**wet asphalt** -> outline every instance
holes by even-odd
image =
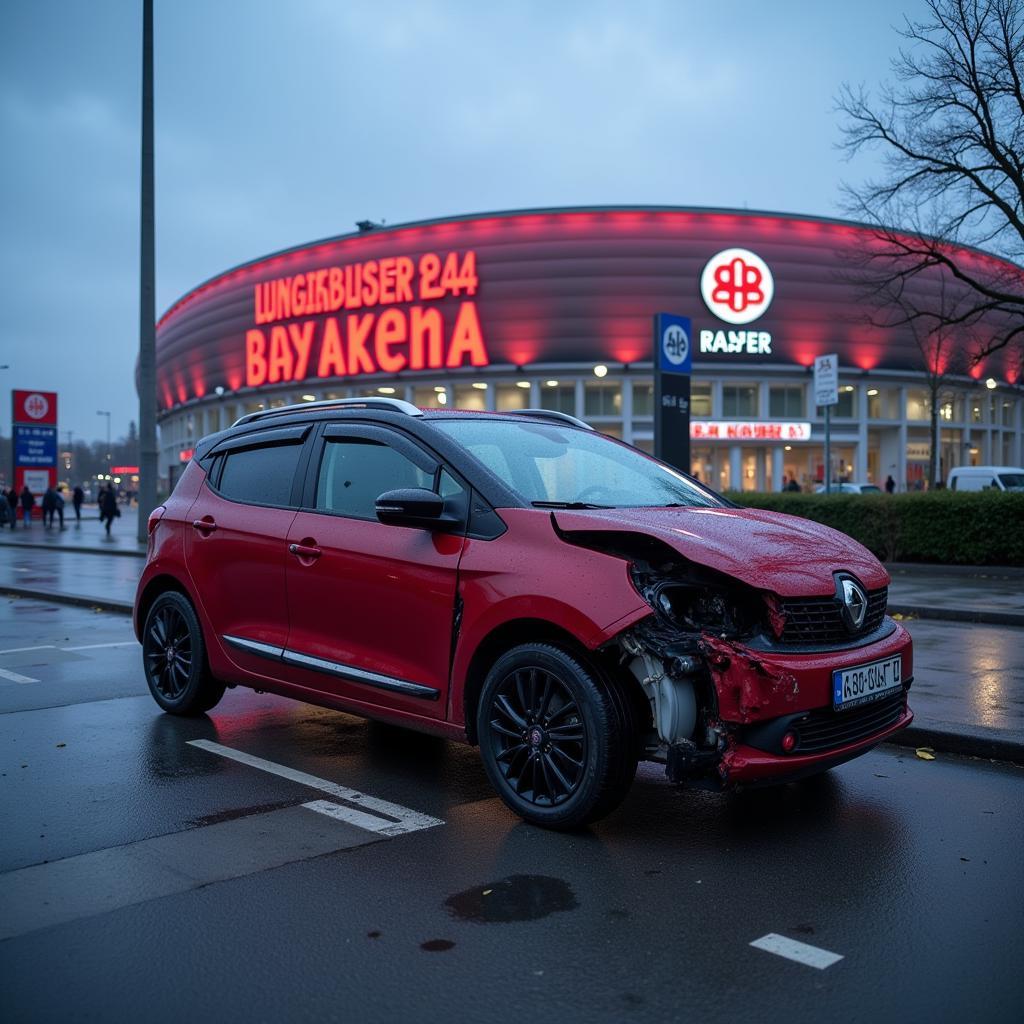
[[[655,766],[644,766],[624,807],[588,831],[560,836],[524,825],[493,798],[474,750],[269,696],[236,689],[205,719],[180,720],[161,714],[145,690],[138,653],[125,617],[5,597],[0,605],[0,733],[0,986],[5,1020],[67,1020],[612,1021],[736,1020],[1017,1021],[1024,988],[1024,856],[1024,769],[943,755],[926,762],[909,750],[884,747],[815,781],[736,795],[674,789]],[[335,800],[338,784],[443,822],[390,837],[303,805]],[[822,971],[749,945],[770,933],[843,956]]]

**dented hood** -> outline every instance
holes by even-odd
[[[786,597],[831,595],[835,592],[834,571],[848,571],[870,589],[887,585],[890,577],[882,565],[867,549],[841,532],[803,518],[769,511],[739,508],[622,508],[590,511],[558,511],[553,515],[560,531],[611,531],[644,534],[665,542],[690,561],[732,576],[754,587]]]

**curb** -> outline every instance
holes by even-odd
[[[885,742],[893,745],[913,748],[928,746],[939,752],[982,758],[1000,760],[1024,765],[1024,742],[975,732],[957,732],[926,726],[911,725],[899,733],[889,738]]]
[[[994,611],[982,609],[964,609],[898,604],[889,604],[887,614],[898,614],[909,617],[965,623],[985,624],[1024,627],[1024,613]]]
[[[16,550],[20,548],[53,551],[61,553],[78,553],[108,555],[125,557],[146,558],[146,551],[140,550],[78,546],[61,545],[32,542],[6,541],[8,542],[0,542],[0,549],[9,549]]]
[[[133,603],[104,598],[81,595],[73,595],[61,592],[6,585],[0,585],[0,594],[18,597],[49,601],[62,604],[99,609],[104,611],[132,615],[134,607]]]
[[[987,578],[1015,579],[1024,577],[1024,567],[1003,565],[972,566],[938,563],[922,563],[882,562],[891,575],[915,574],[922,575],[963,576]]]

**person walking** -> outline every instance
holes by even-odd
[[[117,500],[112,485],[108,483],[105,487],[101,489],[99,496],[100,518],[105,525],[106,536],[110,536],[112,523],[115,517],[119,516],[119,510],[117,506]]]
[[[59,484],[55,493],[55,511],[59,518],[59,530],[63,532],[65,528],[64,521],[64,514],[65,500],[63,494],[63,485]],[[53,516],[51,513],[51,524],[52,526]]]
[[[81,485],[76,485],[73,490],[72,501],[76,519],[76,525],[81,523],[81,508],[84,501],[84,491]]]
[[[890,474],[887,478],[884,486],[886,493],[890,494],[894,493],[896,486],[894,478]]]
[[[6,492],[7,503],[10,507],[11,515],[11,527],[13,531],[16,527],[18,512],[18,493],[13,485],[10,490]]]
[[[22,509],[24,524],[26,528],[31,526],[32,511],[35,505],[35,498],[26,484],[20,495],[20,504]]]
[[[52,486],[48,486],[41,499],[42,515],[44,529],[50,529],[53,524],[53,520],[56,507],[57,494],[55,490]]]

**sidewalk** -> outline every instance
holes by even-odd
[[[0,548],[6,545],[16,545],[32,549],[37,548],[51,550],[86,551],[93,553],[145,557],[145,545],[140,545],[136,540],[138,509],[120,506],[121,516],[114,521],[109,538],[99,518],[98,507],[94,504],[82,505],[81,522],[76,522],[72,505],[67,503],[65,509],[65,530],[61,531],[57,528],[46,529],[41,520],[34,520],[27,529],[20,520],[15,531],[7,527],[0,529]]]
[[[970,611],[1019,609],[1024,622],[1024,576],[994,579],[962,573],[909,570],[894,573],[891,607],[898,615],[904,601],[928,600],[933,609],[947,610],[961,622],[951,623],[912,617],[904,622],[915,639],[915,682],[910,696],[917,720],[896,742],[983,757],[997,757],[1024,763],[1024,627],[970,622]],[[83,548],[42,542],[50,551],[20,543],[0,543],[0,591],[19,596],[40,598],[127,613],[132,610],[135,588],[144,564],[141,558],[103,558]],[[97,532],[83,523],[82,534]],[[131,553],[124,545],[121,554]]]

